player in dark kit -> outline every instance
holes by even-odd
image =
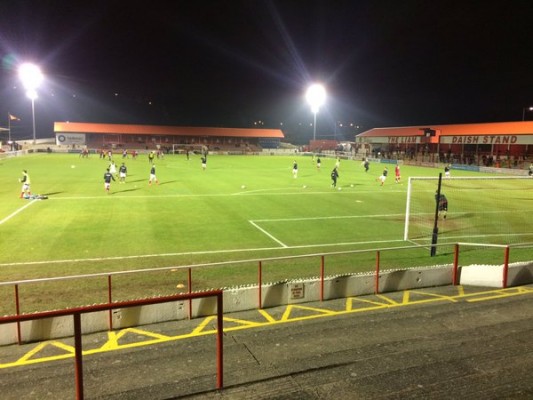
[[[450,173],[451,167],[449,164],[445,166],[444,169],[445,174],[445,178],[450,178]]]
[[[439,198],[437,191],[435,194],[435,198],[438,204],[438,217],[442,216],[444,220],[447,216],[448,206],[448,201],[445,195],[441,193]]]
[[[123,164],[119,167],[119,182],[121,183],[125,183],[125,181],[127,174],[127,168],[125,165],[125,163],[121,163]]]
[[[152,184],[152,182],[155,182],[158,186],[159,184],[159,182],[156,176],[156,173],[155,164],[152,164],[150,171],[149,186],[153,185]]]
[[[331,186],[335,188],[336,187],[337,179],[339,176],[337,169],[337,167],[334,167],[331,173],[332,184]]]
[[[107,169],[104,175],[104,187],[107,193],[109,194],[110,188],[111,180],[115,181],[115,179],[112,174],[111,174],[109,169]]]
[[[382,175],[377,179],[381,182],[381,186],[384,186],[384,184],[386,180],[388,173],[388,169],[389,168],[385,167],[382,173]]]

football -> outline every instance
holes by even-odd
[[[243,185],[242,184],[241,189],[245,189],[246,187],[247,186]]]

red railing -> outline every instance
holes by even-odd
[[[374,286],[374,293],[380,293],[379,281],[381,274],[382,253],[387,252],[411,250],[420,248],[420,246],[404,246],[378,249],[353,250],[348,251],[278,257],[209,263],[185,266],[176,266],[160,268],[113,272],[109,273],[91,274],[39,279],[0,283],[0,286],[13,285],[15,289],[15,305],[16,315],[20,315],[20,308],[19,285],[24,284],[39,283],[66,280],[100,277],[107,277],[107,300],[110,305],[113,301],[112,277],[118,275],[157,272],[168,270],[187,270],[187,292],[190,296],[193,292],[193,280],[192,273],[193,269],[209,267],[223,267],[229,265],[246,264],[250,263],[258,265],[257,283],[258,289],[258,309],[263,309],[262,291],[263,283],[263,270],[265,263],[271,262],[309,258],[320,259],[319,273],[320,295],[320,301],[324,301],[324,284],[326,276],[326,258],[338,255],[369,253],[375,253]],[[447,243],[434,246],[454,246],[453,264],[451,281],[454,286],[458,284],[459,253],[461,248],[466,246],[473,247],[498,247],[505,248],[504,261],[504,275],[502,279],[502,286],[507,288],[507,281],[509,258],[509,246],[471,243],[462,243],[454,244]],[[113,329],[112,309],[109,309],[108,322],[109,331]],[[192,318],[192,301],[188,301],[188,317]],[[17,323],[17,333],[18,343],[21,344],[20,323]]]
[[[458,285],[458,276],[459,254],[459,247],[484,247],[503,248],[504,250],[503,270],[502,277],[502,288],[507,288],[508,282],[509,262],[510,246],[508,245],[487,244],[473,243],[456,243],[454,251],[454,261],[452,277],[452,281],[453,285]]]
[[[83,400],[84,396],[83,385],[83,374],[81,314],[124,308],[184,300],[191,300],[202,298],[213,297],[217,297],[217,327],[216,350],[216,363],[217,375],[216,388],[219,389],[223,388],[223,290],[214,290],[207,292],[201,292],[168,296],[155,298],[135,300],[68,309],[35,313],[31,314],[4,317],[0,317],[0,324],[17,323],[17,327],[21,322],[63,316],[73,315],[73,329],[75,356],[75,387],[76,399]]]

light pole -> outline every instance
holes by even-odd
[[[523,107],[523,110],[522,121],[525,121],[525,117],[526,109],[529,111],[533,111],[533,106],[529,106],[531,107]]]
[[[324,87],[320,84],[312,84],[308,89],[306,93],[306,99],[309,104],[314,115],[313,130],[313,140],[316,140],[316,118],[320,107],[324,104],[326,97],[326,92]]]
[[[43,75],[39,67],[33,64],[29,63],[23,63],[19,68],[19,77],[26,91],[27,97],[31,100],[32,108],[33,137],[33,145],[36,141],[35,116],[35,107],[34,103],[37,96],[37,89],[43,81]]]

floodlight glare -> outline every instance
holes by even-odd
[[[34,100],[38,98],[36,90],[27,90],[26,95],[29,99]]]
[[[31,63],[25,63],[20,66],[18,71],[19,73],[19,77],[23,85],[26,90],[27,97],[31,100],[32,108],[33,132],[33,143],[35,144],[36,139],[35,118],[35,109],[34,102],[37,97],[37,89],[40,85],[44,78],[42,73],[39,67]]]
[[[19,77],[24,87],[27,91],[31,91],[31,90],[35,91],[43,81],[43,75],[39,67],[33,64],[29,63],[23,63],[19,68]]]
[[[306,100],[310,105],[313,113],[318,113],[319,109],[325,102],[326,97],[326,93],[325,89],[322,85],[318,84],[312,84],[308,89],[306,93]]]
[[[322,85],[318,84],[312,84],[308,89],[306,93],[306,99],[310,106],[314,116],[313,129],[313,140],[316,140],[316,117],[320,107],[325,103],[326,97],[326,93],[325,89]]]

